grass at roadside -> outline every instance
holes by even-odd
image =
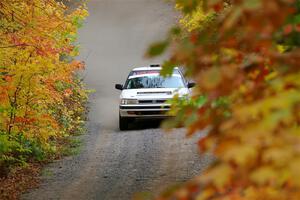
[[[73,156],[77,155],[81,152],[82,146],[82,140],[80,138],[76,137],[69,137],[71,138],[67,138],[64,145],[62,145],[61,155],[64,156]]]
[[[38,187],[40,180],[40,176],[52,177],[52,172],[47,169],[43,170],[44,166],[49,163],[62,158],[66,156],[73,156],[77,155],[81,152],[82,146],[82,141],[80,137],[81,134],[77,134],[76,136],[70,136],[57,141],[58,145],[58,150],[56,154],[49,155],[48,158],[40,162],[35,162],[29,163],[25,165],[12,168],[8,174],[4,177],[0,178],[0,200],[15,200],[19,199],[20,195],[25,192],[31,189]]]

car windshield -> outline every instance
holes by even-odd
[[[174,75],[170,77],[165,78],[159,75],[148,75],[146,76],[137,76],[131,77],[129,78],[125,87],[127,89],[132,89],[151,88],[180,88],[184,87],[184,84],[182,79],[180,75]]]

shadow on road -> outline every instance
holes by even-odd
[[[163,121],[162,119],[150,119],[146,120],[136,120],[132,123],[129,126],[129,130],[139,130],[152,129],[156,129],[160,128],[160,126]]]

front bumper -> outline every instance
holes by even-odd
[[[140,105],[136,104],[138,105],[120,105],[120,116],[123,117],[145,118],[162,118],[171,117],[168,112],[170,109],[170,105],[168,104],[162,104],[152,105],[154,104],[148,105]]]

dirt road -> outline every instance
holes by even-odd
[[[91,97],[88,132],[84,137],[84,145],[82,151],[79,155],[66,158],[50,165],[45,171],[41,187],[24,195],[22,199],[70,199],[75,200],[79,199],[120,200],[131,199],[136,192],[147,191],[155,194],[170,185],[182,182],[194,176],[207,166],[209,160],[209,156],[199,155],[195,144],[197,137],[184,139],[184,129],[178,129],[172,133],[166,134],[155,125],[146,123],[142,124],[135,130],[120,133],[117,128],[118,118],[118,91],[114,89],[114,83],[123,83],[130,69],[137,66],[147,65],[151,63],[160,63],[163,58],[158,58],[152,61],[143,59],[146,47],[152,42],[164,37],[168,29],[175,21],[176,14],[171,5],[166,4],[163,0],[89,0],[90,15],[84,27],[80,33],[81,53],[81,59],[85,60],[87,67],[84,77],[89,88],[93,88],[97,91]]]

